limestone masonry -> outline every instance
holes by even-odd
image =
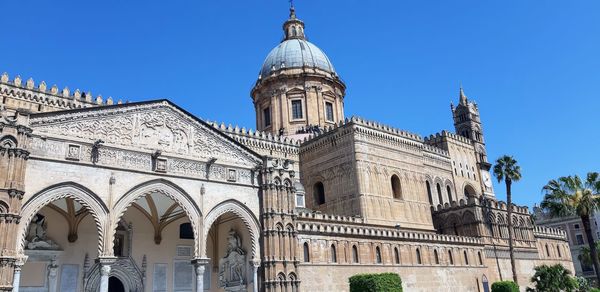
[[[256,131],[199,119],[166,99],[125,103],[78,90],[63,89],[3,74],[0,78],[0,248],[0,291],[304,291],[348,291],[348,277],[364,272],[392,272],[400,274],[406,291],[487,291],[494,281],[512,278],[508,250],[508,219],[513,222],[518,277],[524,291],[536,265],[560,263],[574,271],[566,235],[562,230],[536,226],[527,207],[513,206],[513,218],[507,218],[507,204],[496,199],[492,183],[479,107],[460,88],[457,104],[450,107],[456,133],[445,131],[426,137],[358,117],[344,117],[345,85],[325,53],[305,38],[304,24],[291,8],[289,19],[283,24],[284,40],[268,54],[251,94],[256,114]]]

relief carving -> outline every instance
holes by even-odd
[[[212,130],[175,109],[163,103],[144,105],[135,105],[119,109],[96,109],[89,111],[36,118],[32,119],[31,124],[35,131],[85,139],[92,141],[103,140],[107,145],[114,144],[126,146],[138,146],[150,150],[160,150],[164,152],[191,156],[195,158],[217,158],[221,161],[234,162],[238,164],[242,163],[249,166],[257,164],[260,160],[231,142]]]

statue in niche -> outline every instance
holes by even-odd
[[[28,234],[26,238],[27,242],[26,247],[31,250],[56,250],[60,247],[54,242],[48,238],[46,233],[47,229],[47,225],[46,220],[44,216],[40,214],[36,214],[29,225]]]
[[[241,238],[239,236],[233,229],[229,231],[227,242],[227,249],[224,257],[219,260],[219,286],[225,289],[225,291],[245,291],[246,259],[246,253],[242,248]]]

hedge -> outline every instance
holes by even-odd
[[[492,284],[492,292],[519,292],[519,288],[517,284],[512,281],[500,281]]]
[[[379,274],[361,274],[350,277],[349,281],[350,285],[350,292],[403,292],[401,279],[399,275],[394,273],[381,273]]]

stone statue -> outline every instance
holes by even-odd
[[[58,245],[47,237],[46,231],[47,227],[45,217],[40,214],[36,214],[32,220],[29,227],[28,231],[27,240],[27,249],[34,250],[34,249],[49,250],[54,250],[59,249]]]
[[[246,252],[243,250],[241,240],[238,234],[233,229],[229,231],[229,233],[227,240],[227,249],[224,257],[219,260],[219,286],[225,289],[225,291],[246,291],[245,285],[246,283],[245,279],[246,273]]]

